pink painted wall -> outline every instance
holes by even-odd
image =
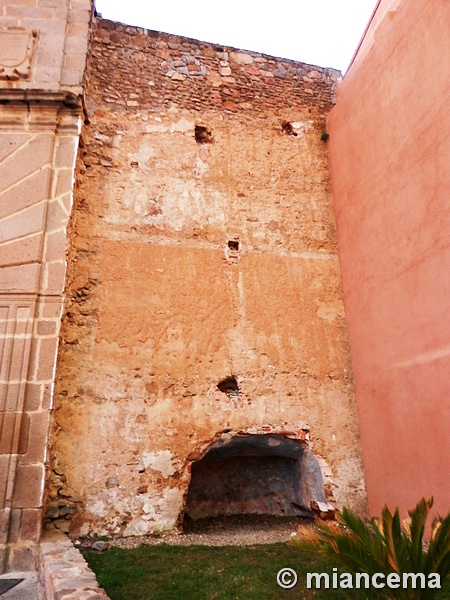
[[[329,144],[334,204],[343,281],[345,306],[348,322],[370,511],[376,515],[385,503],[405,509],[412,508],[420,497],[434,495],[436,512],[444,513],[450,509],[450,132],[449,108],[450,88],[450,3],[443,0],[381,0],[356,56],[339,89],[337,103],[328,120]]]

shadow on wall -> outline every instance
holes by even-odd
[[[326,512],[331,509],[325,497],[322,474],[317,459],[304,442],[281,435],[237,435],[227,440],[218,440],[212,444],[202,459],[192,465],[192,476],[186,501],[185,515],[195,520],[203,518],[237,515],[261,515],[313,517],[320,505]]]

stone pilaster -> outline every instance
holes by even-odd
[[[1,516],[0,547],[9,551],[3,553],[3,569],[11,562],[18,568],[27,568],[34,559],[32,544],[38,542],[41,526],[47,438],[65,275],[65,234],[71,208],[73,176],[80,124],[81,112],[72,95],[61,94],[43,101],[9,93],[9,103],[1,107],[0,114],[0,349],[2,357],[0,375],[0,474],[0,511]]]
[[[92,0],[5,0],[0,9],[0,490],[0,570],[16,569],[24,570],[33,566],[41,528],[48,429],[64,287],[66,230],[71,208],[74,167],[82,114],[82,92],[92,7]]]

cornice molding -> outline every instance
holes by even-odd
[[[81,119],[83,112],[83,103],[82,96],[66,91],[55,92],[43,90],[0,89],[0,129],[17,130],[64,130],[78,135],[80,131]]]

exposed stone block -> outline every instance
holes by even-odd
[[[38,74],[39,78],[38,80],[36,76],[36,83],[39,83],[40,85],[44,85],[51,91],[59,91],[59,84],[61,73],[61,68],[57,67],[48,67],[42,66],[39,70]]]
[[[49,192],[51,171],[49,165],[35,172],[21,180],[8,190],[4,191],[1,196],[2,200],[0,204],[0,218],[4,217],[34,204],[36,204],[48,197]]]
[[[31,464],[44,462],[48,436],[49,416],[49,411],[45,410],[44,411],[32,413],[24,413],[22,418],[24,435],[25,438],[19,448],[20,455],[19,459],[19,464]]]
[[[4,391],[5,401],[4,410],[13,412],[17,410],[17,409],[20,404],[25,385],[25,382],[13,382],[9,381],[8,383],[4,385],[5,393]]]
[[[40,77],[41,69],[53,69],[60,74],[63,62],[63,56],[58,46],[62,45],[64,39],[60,33],[59,37],[57,32],[51,36],[44,40],[40,43],[38,56],[39,62],[39,71],[37,71],[37,77]],[[61,31],[63,31],[62,27],[65,21],[61,21],[59,24]]]
[[[32,292],[36,289],[41,265],[34,263],[24,265],[6,267],[0,268],[0,286],[3,290],[22,292]]]
[[[77,9],[73,9],[68,11],[67,20],[68,23],[89,23],[91,19],[91,11],[81,8],[82,9]]]
[[[52,336],[54,337],[57,332],[58,326],[60,324],[53,320],[52,321],[48,320],[39,320],[37,323],[37,327],[36,332],[38,336]]]
[[[44,384],[28,382],[26,385],[24,403],[24,411],[28,412],[40,410],[41,406],[42,399],[43,393],[43,388]]]
[[[39,356],[36,374],[36,381],[50,381],[53,379],[53,375],[56,359],[56,352],[58,340],[56,336],[52,338],[41,338],[39,346]]]
[[[6,507],[8,499],[9,491],[7,488],[8,480],[10,476],[10,468],[15,468],[16,456],[12,461],[9,455],[0,455],[0,508]]]
[[[43,393],[42,404],[41,408],[44,410],[52,409],[53,405],[53,394],[52,396],[53,385],[49,383],[45,383],[44,385],[43,383]]]
[[[62,298],[53,298],[51,299],[47,299],[41,302],[40,306],[40,310],[39,317],[46,319],[59,319],[61,315],[62,305]]]
[[[37,2],[37,0],[8,0],[8,5],[11,6],[23,7],[32,6],[36,6]]]
[[[22,510],[14,508],[10,513],[9,523],[8,542],[12,543],[16,543],[18,541],[22,515]]]
[[[4,218],[1,222],[0,241],[6,241],[39,232],[43,229],[46,210],[46,202],[42,202],[28,207],[20,212]]]
[[[12,17],[16,17],[20,18],[22,23],[26,22],[26,27],[29,27],[30,22],[33,23],[33,28],[38,28],[42,21],[46,21],[52,19],[64,22],[66,17],[67,11],[66,7],[56,7],[52,8],[38,7],[34,4],[25,6],[13,6],[11,0],[8,0],[8,6],[6,6],[6,15]],[[44,26],[45,30],[47,30],[46,24]]]
[[[9,376],[10,380],[15,381],[20,381],[24,373],[24,359],[26,355],[26,351],[28,343],[28,339],[21,337],[15,337],[13,345],[13,350],[11,354],[10,360],[9,371]]]
[[[74,168],[78,144],[78,140],[76,136],[58,136],[57,141],[56,157],[55,162],[55,166],[57,169],[62,168]]]
[[[11,508],[0,508],[0,545],[7,543],[10,518],[11,514]],[[0,473],[0,491],[1,489],[1,480],[7,473]],[[0,566],[2,563],[0,555]],[[2,463],[0,462],[0,467]],[[1,462],[1,458],[0,456],[0,460]]]
[[[65,230],[62,230],[54,232],[48,233],[46,236],[46,246],[45,255],[44,259],[48,262],[59,261],[65,256],[66,242],[66,235]]]
[[[2,189],[4,189],[28,176],[50,163],[52,154],[53,138],[53,134],[39,133],[27,143],[21,146],[15,153],[4,160],[0,165],[0,178]]]
[[[45,280],[44,287],[45,291],[55,293],[61,294],[63,292],[65,280],[65,262],[53,262],[45,265]]]
[[[65,168],[63,169],[59,169],[57,173],[57,185],[55,195],[57,197],[61,195],[65,194],[71,191],[73,186],[73,168]]]
[[[64,0],[37,0],[37,2],[38,6],[43,7],[52,7],[56,8],[61,7],[66,7],[68,3]],[[86,2],[86,0],[83,1]],[[73,0],[72,3],[73,5]]]
[[[9,546],[8,567],[8,571],[33,571],[36,569],[37,557],[37,546],[28,542],[26,544],[22,543],[17,543],[19,544]]]
[[[16,478],[14,491],[13,506],[17,508],[38,508],[42,506],[42,500],[44,481],[44,465],[17,465]]]
[[[30,262],[40,262],[41,258],[43,236],[41,232],[35,234],[23,239],[18,240],[2,246],[0,253],[0,267],[2,267],[15,264],[15,265]]]
[[[0,438],[0,454],[7,455],[11,453],[15,453],[18,452],[14,450],[15,442],[17,443],[19,430],[20,414],[13,412],[0,412],[0,430],[2,434]]]
[[[80,85],[82,81],[82,77],[83,73],[81,69],[77,70],[67,70],[65,69],[61,76],[61,85],[69,85],[73,86]]]
[[[24,413],[19,413],[17,418],[18,423],[17,427],[19,428],[20,423],[20,429],[18,445],[17,449],[13,450],[19,454],[25,454],[27,451],[29,442],[30,422],[30,418],[28,414]]]
[[[89,23],[81,22],[72,22],[67,24],[67,33],[68,39],[77,38],[84,41],[85,46],[87,46],[87,42],[89,31]],[[84,2],[87,0],[82,0],[80,1]]]
[[[42,525],[42,509],[23,508],[22,511],[22,515],[19,536],[19,540],[37,544],[39,541]]]
[[[58,197],[49,201],[46,226],[47,232],[60,231],[62,228],[65,229],[68,221],[68,214],[63,203]],[[62,169],[57,171],[56,175],[59,187],[69,189],[69,183],[73,179],[69,169]],[[64,255],[64,251],[58,258],[61,259]]]

